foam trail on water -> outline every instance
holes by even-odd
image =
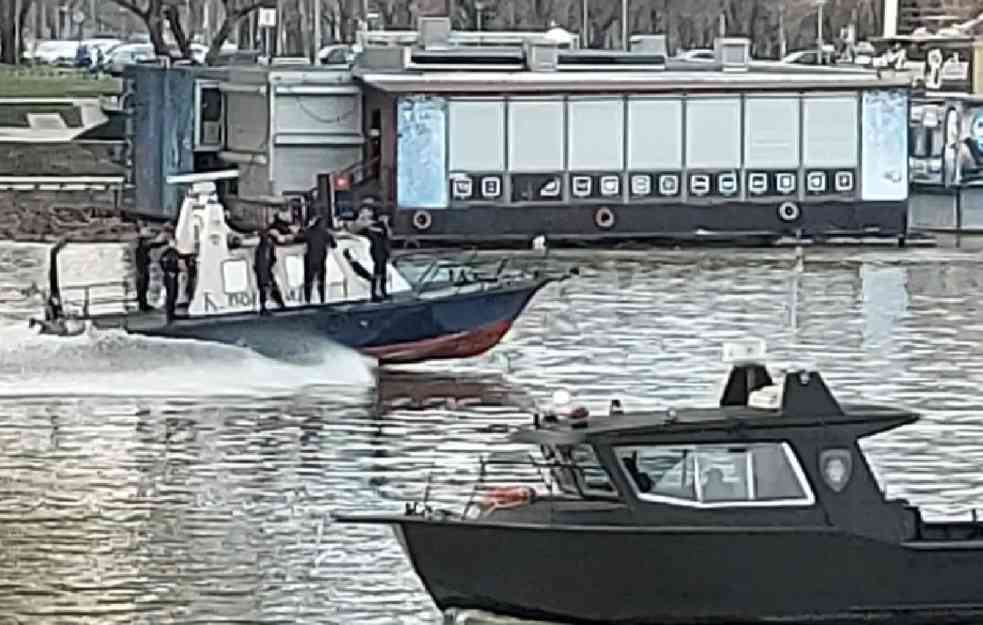
[[[35,334],[23,324],[0,326],[0,396],[47,395],[184,395],[267,394],[316,385],[371,386],[375,383],[374,362],[352,350],[326,341],[319,347],[320,357],[316,364],[300,365],[267,358],[245,348],[188,340],[173,340],[134,336],[118,330],[90,331],[74,338]]]

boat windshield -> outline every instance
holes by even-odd
[[[797,458],[788,443],[755,443],[743,445],[655,445],[618,447],[615,451],[640,499],[691,507],[813,505],[814,496]]]
[[[542,446],[542,452],[546,460],[556,463],[550,471],[555,483],[563,493],[583,497],[597,497],[608,498],[617,497],[617,493],[606,470],[600,463],[592,446],[586,444],[574,445]]]

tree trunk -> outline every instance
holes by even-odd
[[[191,60],[193,58],[190,47],[190,43],[181,23],[179,10],[173,6],[167,6],[165,10],[166,15],[169,26],[180,51],[182,58]]]
[[[317,49],[311,50],[310,22],[308,15],[308,0],[298,0],[298,11],[300,38],[300,46],[303,52],[303,55],[311,59],[315,64],[317,61]]]
[[[169,50],[164,40],[163,33],[163,27],[164,21],[159,10],[141,16],[147,28],[151,44],[154,46],[155,52],[158,56],[169,56]]]
[[[0,0],[0,63],[7,64],[17,64],[20,60],[20,54],[23,48],[23,37],[24,27],[31,4],[31,0],[21,0],[19,16],[14,17],[18,7],[16,0]],[[19,29],[14,27],[19,21]]]
[[[217,60],[222,47],[232,30],[244,15],[234,12],[226,11],[226,14],[219,28],[215,33],[209,46],[206,56],[205,63],[212,66]],[[240,49],[242,44],[240,43]]]

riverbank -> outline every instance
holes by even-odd
[[[0,65],[0,83],[3,97],[54,97],[58,98],[77,97],[118,96],[122,90],[122,81],[108,76],[91,74],[84,71],[43,66],[18,66]]]
[[[68,237],[74,241],[103,242],[116,242],[128,240],[137,234],[136,225],[125,219],[116,207],[116,192],[111,190],[47,191],[36,190],[28,192],[0,192],[0,240],[27,242],[49,242],[61,237]]]

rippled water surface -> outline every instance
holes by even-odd
[[[421,365],[375,376],[367,361],[341,348],[326,352],[321,365],[303,367],[272,361],[237,348],[135,338],[112,332],[62,339],[31,335],[24,321],[41,301],[20,291],[46,275],[45,247],[0,245],[0,624],[109,623],[438,623],[438,615],[387,529],[333,525],[329,511],[396,511],[421,491],[430,472],[463,480],[475,473],[477,454],[496,448],[509,428],[529,421],[523,409],[562,386],[595,411],[617,396],[629,408],[715,403],[727,368],[719,361],[721,341],[750,335],[766,337],[773,360],[817,366],[840,398],[902,403],[924,412],[924,420],[864,444],[892,496],[905,496],[937,515],[965,514],[983,495],[983,260],[976,253],[944,250],[807,250],[799,271],[793,250],[551,254],[551,264],[578,263],[581,277],[541,292],[501,346],[474,361]],[[62,283],[116,279],[128,268],[122,248],[115,246],[68,247],[64,254]]]

